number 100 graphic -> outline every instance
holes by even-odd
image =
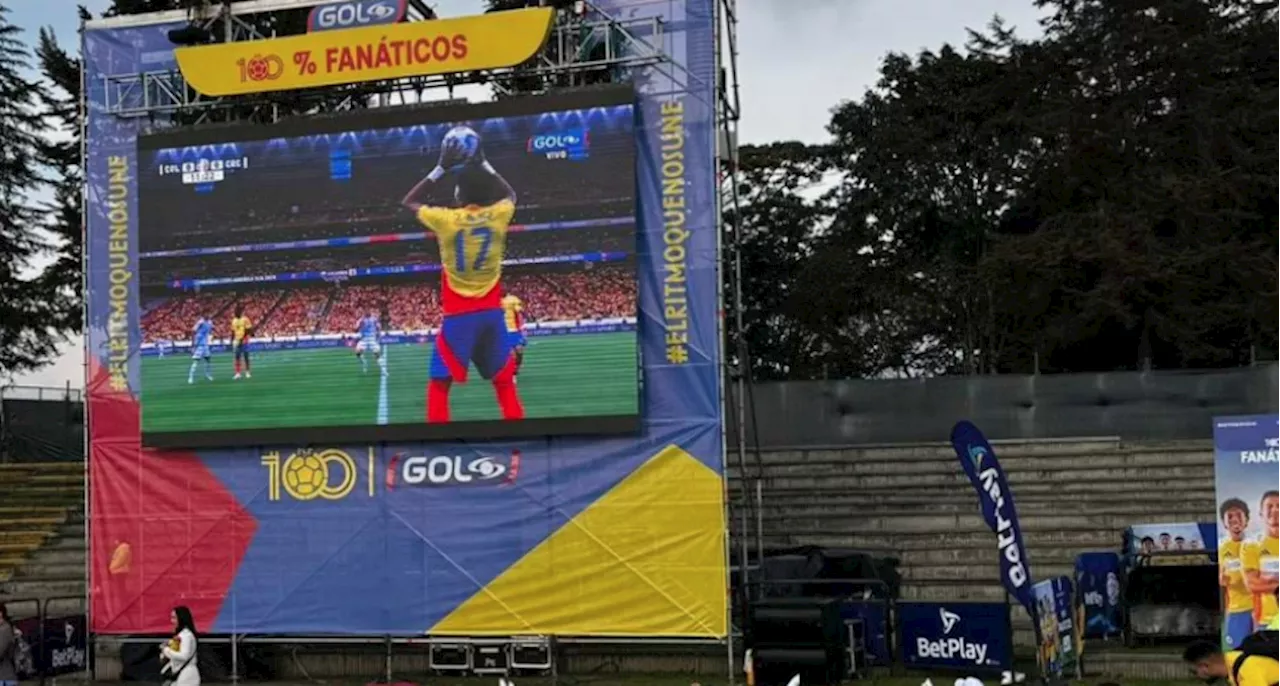
[[[327,449],[319,452],[303,451],[296,452],[283,459],[279,453],[268,453],[261,458],[262,465],[266,468],[268,477],[268,501],[280,501],[282,491],[291,498],[298,501],[325,500],[333,501],[340,500],[353,493],[359,480],[360,466],[355,458],[343,451],[335,449]],[[375,495],[375,472],[376,462],[374,452],[370,448],[365,465],[367,491],[369,498]]]

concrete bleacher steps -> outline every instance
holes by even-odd
[[[949,444],[932,444],[770,451],[747,455],[747,474],[760,477],[763,539],[766,546],[808,545],[890,551],[901,559],[902,600],[955,601],[1003,601],[993,535],[981,518],[976,495]],[[1036,580],[1072,573],[1076,555],[1091,551],[1119,551],[1124,528],[1135,523],[1214,521],[1214,462],[1211,444],[1203,441],[1130,443],[1112,439],[1072,439],[997,443],[994,448],[1008,476],[1025,538],[1031,567]],[[732,536],[738,534],[742,505],[738,461],[732,450],[728,456]],[[1029,620],[1021,610],[1014,612],[1018,643],[1029,646],[1032,633]],[[753,537],[756,512],[749,507]]]
[[[83,596],[85,588],[84,466],[82,462],[0,464],[0,491],[5,494],[0,508],[0,602],[67,596]]]

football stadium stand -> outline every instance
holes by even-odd
[[[901,601],[1004,601],[992,531],[983,522],[974,493],[949,443],[767,451],[761,453],[763,539],[766,547],[816,546],[884,551],[899,558],[903,580]],[[1214,453],[1209,441],[1131,442],[1116,440],[1063,439],[1003,442],[994,445],[1014,493],[1032,572],[1037,579],[1073,574],[1075,556],[1087,551],[1119,550],[1125,528],[1135,522],[1214,521]],[[1162,653],[1096,651],[1089,654],[1091,671],[1149,678],[1182,676],[1181,666]],[[1030,618],[1019,606],[1014,609],[1015,646],[1035,645]],[[736,466],[730,457],[731,531],[739,527],[742,500]]]
[[[436,278],[424,284],[421,279],[373,285],[357,282],[284,289],[264,289],[211,293],[182,293],[152,300],[142,317],[142,326],[147,342],[187,340],[197,318],[204,315],[222,323],[223,332],[237,307],[242,307],[255,326],[255,337],[352,332],[357,320],[370,312],[385,315],[388,330],[420,331],[440,324],[439,285]],[[567,321],[582,319],[634,316],[637,296],[634,278],[627,269],[612,265],[594,265],[589,268],[562,270],[552,273],[513,274],[503,279],[504,291],[519,296],[524,303],[528,322]]]
[[[299,333],[313,333],[325,315],[332,291],[324,288],[304,288],[286,292],[274,309],[266,319],[251,319],[255,324],[255,336],[264,336],[293,335]]]
[[[75,460],[56,462],[23,462],[0,464],[0,492],[5,493],[0,505],[0,602],[85,595],[84,462]],[[34,608],[25,603],[14,603],[14,614],[34,614]]]

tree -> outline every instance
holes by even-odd
[[[749,372],[758,380],[820,374],[820,343],[797,314],[807,306],[798,290],[810,252],[810,245],[824,214],[821,203],[813,198],[812,188],[821,181],[826,166],[821,149],[793,142],[760,146],[745,146],[740,149],[737,196],[727,204],[724,215],[725,274],[726,348],[731,361],[740,362],[745,351],[751,362]],[[743,337],[736,335],[736,307],[742,307]],[[736,285],[735,257],[741,260],[741,300]]]
[[[52,357],[62,337],[50,325],[52,319],[45,285],[37,273],[33,277],[34,261],[46,247],[35,229],[42,224],[40,211],[27,200],[40,186],[39,165],[45,123],[38,108],[38,85],[21,74],[29,65],[30,54],[20,37],[22,30],[8,21],[8,8],[0,5],[0,142],[0,243],[0,323],[0,373],[7,375],[36,368]]]
[[[1052,12],[1038,50],[1041,61],[1052,66],[1038,74],[1045,95],[1034,121],[1035,135],[1049,148],[1042,167],[1023,189],[1018,221],[1031,229],[1007,242],[999,257],[1009,266],[1032,271],[1056,308],[1045,321],[1042,351],[1049,369],[1081,371],[1147,367],[1210,367],[1246,364],[1261,350],[1276,350],[1276,199],[1277,179],[1275,4],[1240,0],[1064,0],[1040,3]]]
[[[83,225],[81,148],[82,138],[79,124],[80,62],[60,46],[52,30],[45,28],[40,31],[36,53],[47,88],[40,90],[41,108],[51,129],[50,135],[40,142],[40,151],[49,171],[48,183],[52,190],[52,200],[41,208],[48,218],[44,225],[52,238],[55,260],[42,272],[41,281],[53,315],[52,326],[58,331],[79,333],[82,327],[82,229]]]
[[[1236,0],[1042,0],[1049,13],[1043,39],[1022,43],[997,19],[986,32],[974,32],[964,51],[946,47],[911,58],[892,54],[882,65],[880,82],[860,99],[837,107],[831,124],[833,161],[843,180],[832,197],[830,227],[808,245],[807,271],[822,288],[806,298],[834,335],[824,359],[859,360],[844,369],[884,374],[988,373],[1232,366],[1275,355],[1277,344],[1277,180],[1275,4]]]
[[[883,372],[909,375],[960,372],[971,373],[1001,371],[1008,356],[1010,328],[999,285],[988,281],[982,267],[1006,213],[1036,156],[1024,115],[1034,104],[1033,73],[1013,57],[1021,48],[998,21],[991,26],[995,37],[989,50],[963,53],[945,45],[939,52],[925,51],[916,59],[893,54],[883,62],[879,85],[857,102],[847,102],[836,109],[831,125],[835,152],[846,175],[837,193],[838,214],[820,254],[845,262],[863,260],[877,275],[878,293],[867,293],[863,283],[832,284],[846,303],[863,302],[862,314],[847,312],[849,328],[870,327],[897,332],[881,344],[892,346],[879,355]]]

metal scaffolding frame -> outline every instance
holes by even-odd
[[[427,92],[446,90],[450,99],[456,87],[470,84],[493,85],[498,96],[508,95],[500,83],[507,77],[557,79],[566,87],[589,85],[591,76],[606,71],[624,79],[631,69],[653,66],[678,83],[692,78],[685,67],[663,51],[665,24],[658,18],[635,19],[615,18],[589,1],[584,1],[580,12],[559,11],[552,34],[543,50],[529,63],[512,68],[397,79],[351,86],[312,89],[287,93],[292,103],[329,100],[331,111],[343,111],[369,104],[387,106],[418,103]],[[191,88],[176,68],[110,75],[103,77],[107,113],[128,118],[191,113],[198,123],[230,107],[249,108],[257,121],[273,121],[281,115],[274,103],[281,101],[281,94],[222,97],[203,96]],[[259,23],[262,16],[327,4],[326,0],[257,0],[229,3],[204,13],[168,12],[107,18],[86,22],[85,29],[114,28],[188,22],[220,38],[218,42],[242,42],[277,37],[261,30]],[[409,18],[421,20],[430,10],[418,0],[412,0]],[[604,55],[588,53],[586,46],[601,45]]]
[[[146,118],[159,123],[181,113],[184,124],[243,119],[266,123],[297,114],[299,105],[326,103],[325,111],[342,111],[371,106],[430,104],[451,100],[457,87],[470,84],[493,86],[495,97],[511,95],[501,84],[515,77],[541,79],[551,89],[591,85],[604,72],[614,81],[631,79],[631,70],[648,67],[671,80],[681,90],[698,78],[664,50],[666,29],[662,18],[630,19],[611,16],[590,0],[579,0],[571,10],[559,10],[547,45],[531,62],[513,68],[400,79],[349,86],[340,86],[252,96],[208,97],[194,91],[176,68],[107,75],[97,84],[82,83],[82,93],[90,86],[105,90],[106,113],[123,118]],[[713,0],[715,19],[716,79],[711,107],[715,117],[715,160],[720,183],[715,229],[720,237],[724,209],[738,210],[737,128],[740,115],[736,0]],[[212,34],[217,42],[243,42],[277,37],[259,28],[272,24],[262,16],[331,4],[340,0],[209,0],[203,12],[170,11],[87,20],[81,28],[92,30],[190,23]],[[740,353],[722,355],[721,383],[724,413],[737,413],[737,459],[743,478],[747,475],[745,415],[750,386]],[[740,241],[735,233],[726,244],[719,244],[720,304],[729,288],[735,304],[733,316],[722,320],[720,333],[737,332],[736,340],[742,340]],[[747,587],[748,545],[754,529],[757,549],[760,544],[759,482],[756,478],[753,506],[746,509],[757,514],[753,523],[744,513],[738,539],[743,589]],[[727,642],[729,684],[736,683],[735,634],[731,611]],[[423,21],[434,15],[423,0],[409,0],[408,21]],[[253,639],[235,634],[226,640],[232,645],[232,682],[238,680],[238,644]],[[447,93],[444,98],[423,98],[431,91]],[[746,480],[738,497],[747,498]],[[86,488],[86,525],[89,518],[88,492]],[[82,133],[86,109],[81,101]],[[287,99],[290,109],[281,109],[280,103]],[[326,639],[351,643],[354,639]]]
[[[727,389],[725,409],[734,413],[736,447],[733,455],[738,471],[736,500],[738,505],[736,558],[744,620],[749,607],[753,556],[757,565],[763,558],[763,478],[757,435],[749,442],[747,432],[748,425],[754,426],[755,406],[749,352],[746,345],[743,307],[742,233],[736,225],[721,250],[722,283],[732,301],[724,320],[735,346],[724,350],[725,377],[733,382]],[[738,75],[737,0],[717,0],[717,51],[718,77],[716,96],[720,207],[741,216],[740,175],[737,145],[741,106]],[[747,459],[750,444],[753,460]]]

